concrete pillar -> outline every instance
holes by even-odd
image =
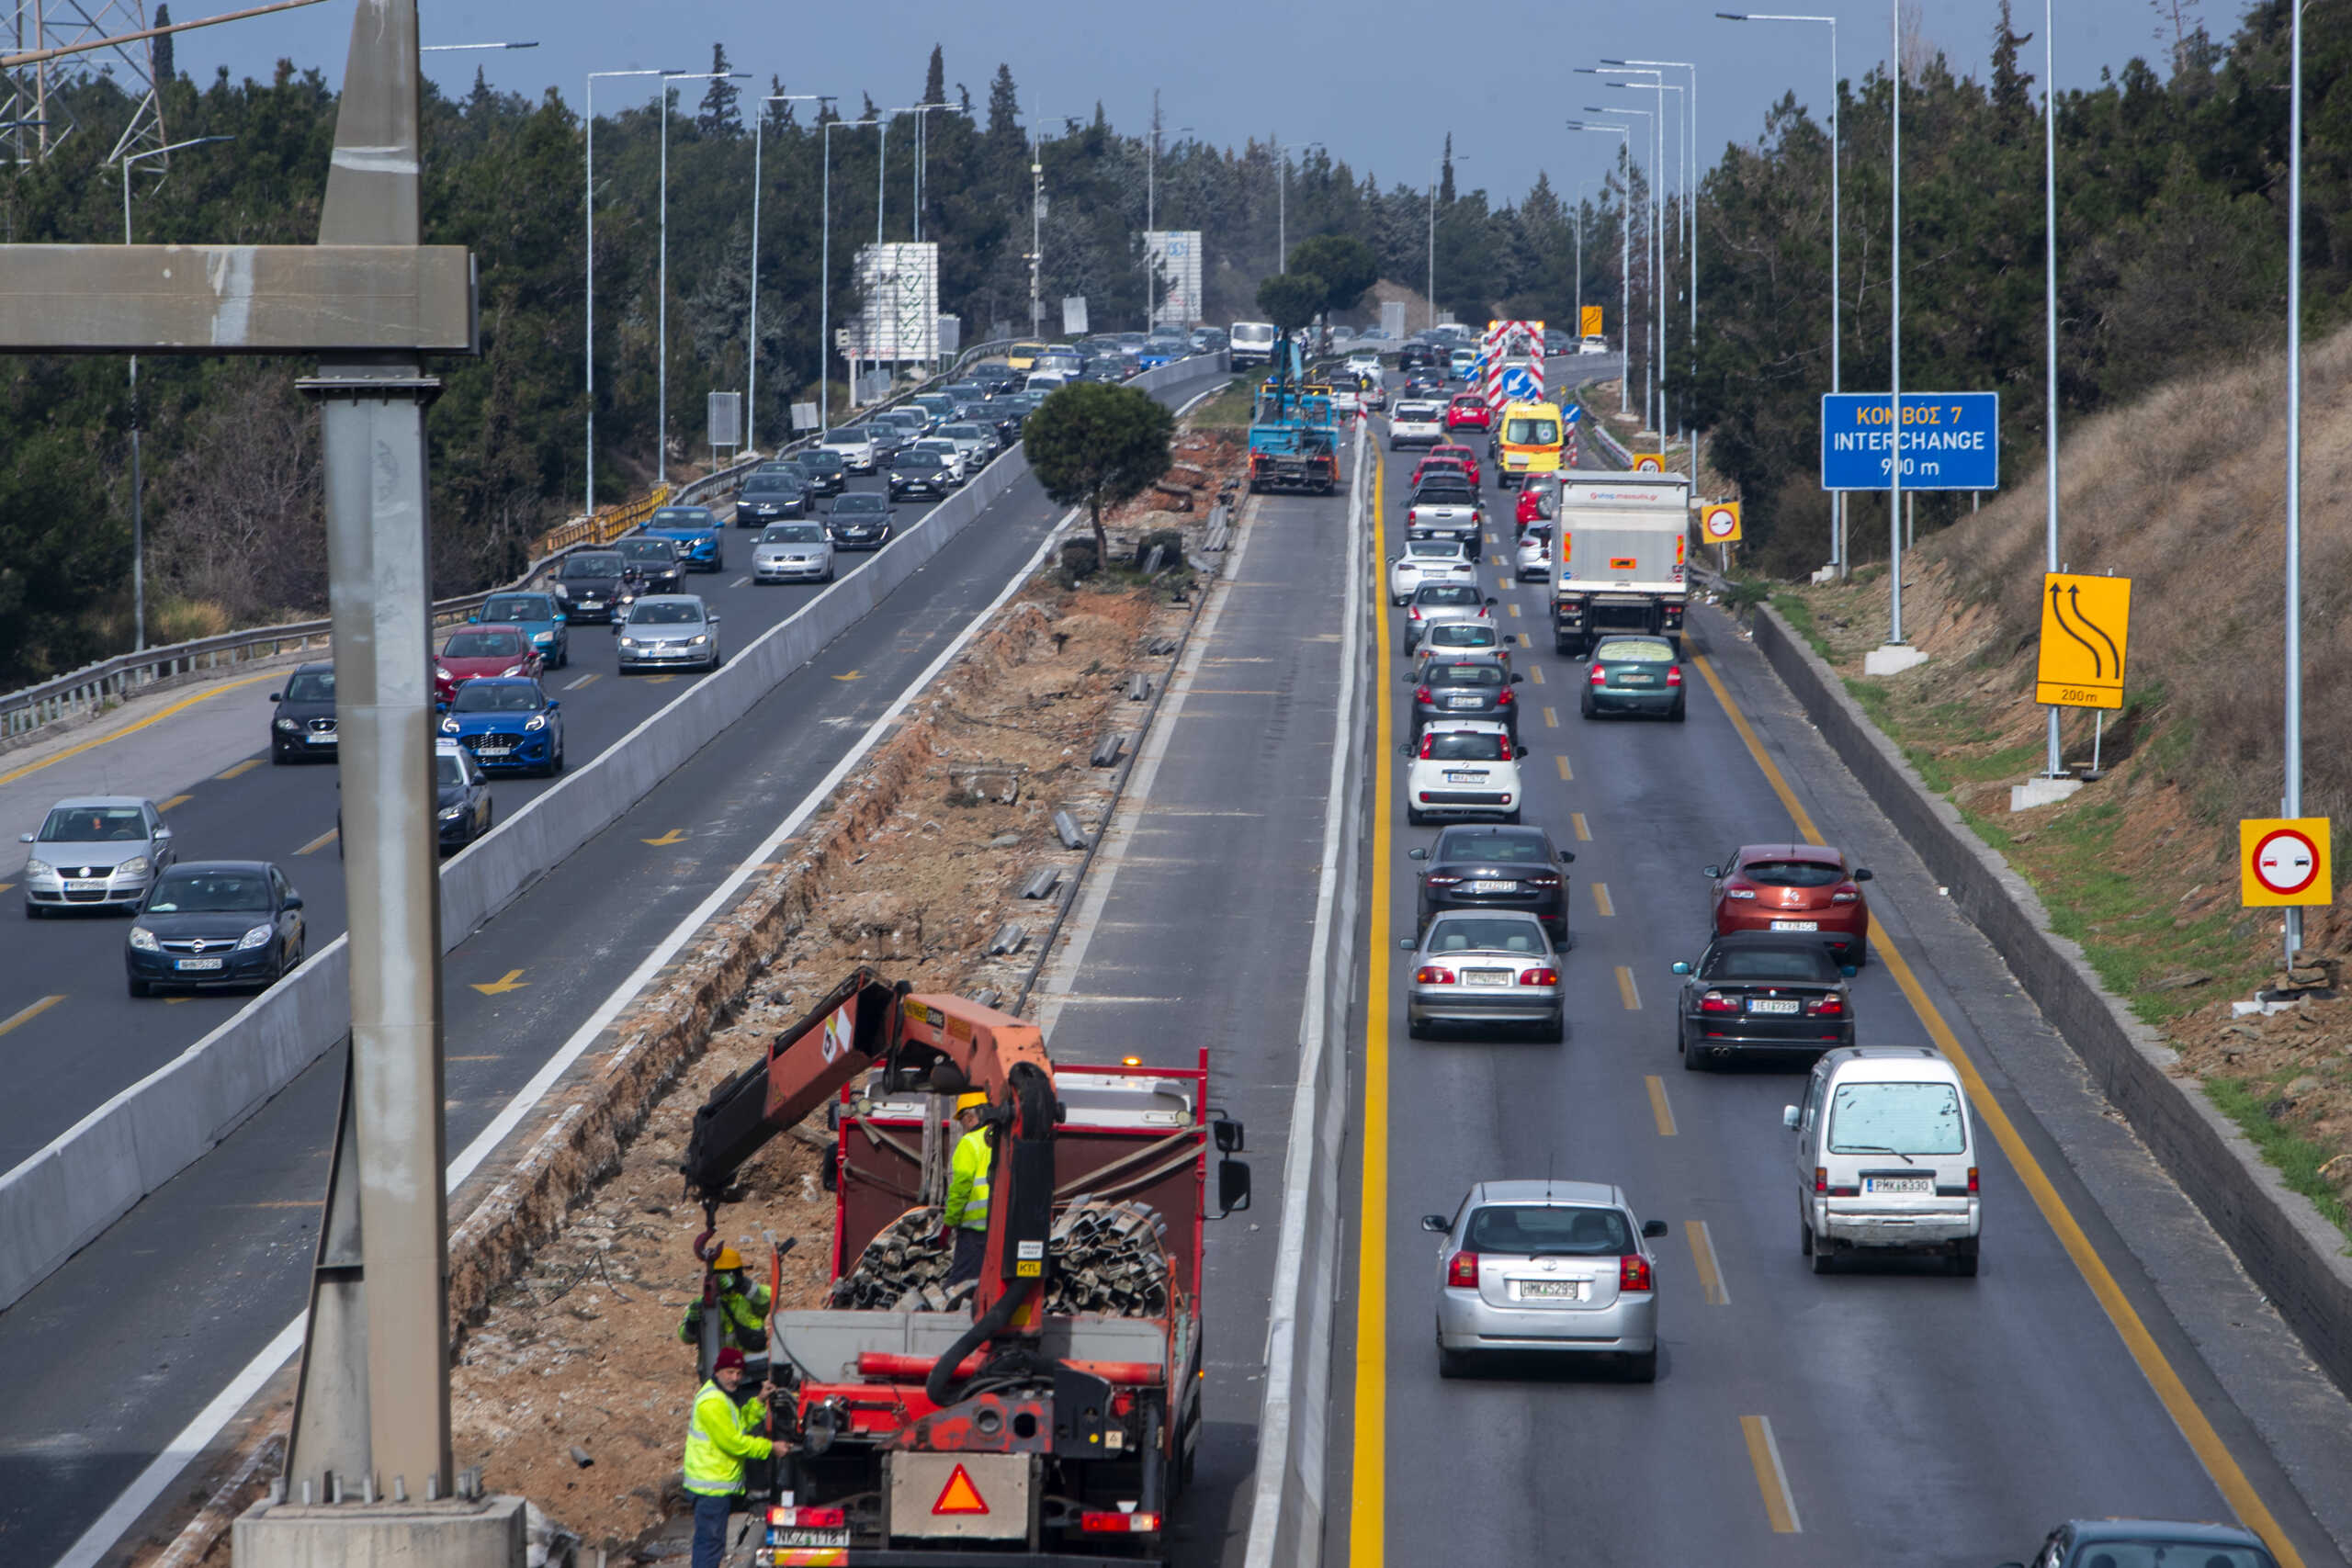
[[[526,1560],[526,1503],[520,1496],[499,1495],[427,1503],[333,1504],[265,1501],[250,1509],[232,1525],[232,1557],[234,1568],[522,1568]]]

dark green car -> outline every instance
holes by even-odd
[[[1683,677],[1673,643],[1665,637],[1646,636],[1611,636],[1601,637],[1593,649],[1580,705],[1583,718],[1589,719],[1605,715],[1634,714],[1660,716],[1680,723],[1686,716]]]

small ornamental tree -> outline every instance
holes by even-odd
[[[1100,561],[1108,563],[1109,550],[1102,518],[1103,510],[1139,494],[1168,470],[1174,423],[1171,412],[1141,389],[1122,385],[1080,381],[1053,391],[1024,423],[1021,436],[1027,460],[1047,496],[1058,505],[1087,505]]]
[[[1305,241],[1292,250],[1288,265],[1291,273],[1316,276],[1326,285],[1320,311],[1327,314],[1353,309],[1379,276],[1378,262],[1371,247],[1359,239],[1344,235],[1318,235]]]
[[[1319,276],[1301,273],[1285,273],[1270,276],[1261,282],[1256,294],[1257,303],[1268,321],[1285,335],[1305,329],[1323,307],[1329,287]]]

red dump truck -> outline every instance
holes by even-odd
[[[1195,1068],[1055,1066],[1035,1026],[958,997],[911,994],[862,968],[773,1043],[764,1060],[718,1089],[701,1111],[684,1171],[713,1216],[748,1156],[775,1133],[830,1107],[837,1207],[831,1306],[774,1313],[765,1371],[775,1457],[754,1568],[993,1568],[1162,1562],[1170,1512],[1189,1481],[1202,1427],[1203,1224],[1249,1204],[1241,1126],[1209,1109],[1206,1052]],[[950,1287],[933,1195],[956,1134],[944,1108],[968,1088],[989,1091],[994,1147],[987,1251],[978,1280]]]

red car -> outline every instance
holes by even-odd
[[[1840,964],[1860,967],[1866,956],[1870,919],[1860,884],[1872,878],[1868,868],[1849,868],[1842,852],[1835,848],[1798,843],[1741,845],[1724,863],[1704,868],[1712,880],[1713,934],[1751,931],[1817,933]]]
[[[1449,455],[1442,457],[1426,457],[1415,466],[1408,488],[1418,490],[1425,479],[1433,472],[1441,471],[1458,476],[1475,491],[1478,487],[1475,468],[1456,457]]]
[[[1444,419],[1445,426],[1449,432],[1459,428],[1474,428],[1483,431],[1491,430],[1492,413],[1483,397],[1476,393],[1463,393],[1455,396],[1449,403]]]
[[[435,698],[443,704],[453,700],[458,686],[469,679],[488,676],[515,676],[540,677],[544,671],[543,660],[522,627],[514,625],[486,624],[467,626],[450,635],[434,666]]]
[[[1479,486],[1482,471],[1480,460],[1476,451],[1470,446],[1456,443],[1442,443],[1430,448],[1425,455],[1425,461],[1433,458],[1452,458],[1459,460],[1464,467],[1474,488]]]

